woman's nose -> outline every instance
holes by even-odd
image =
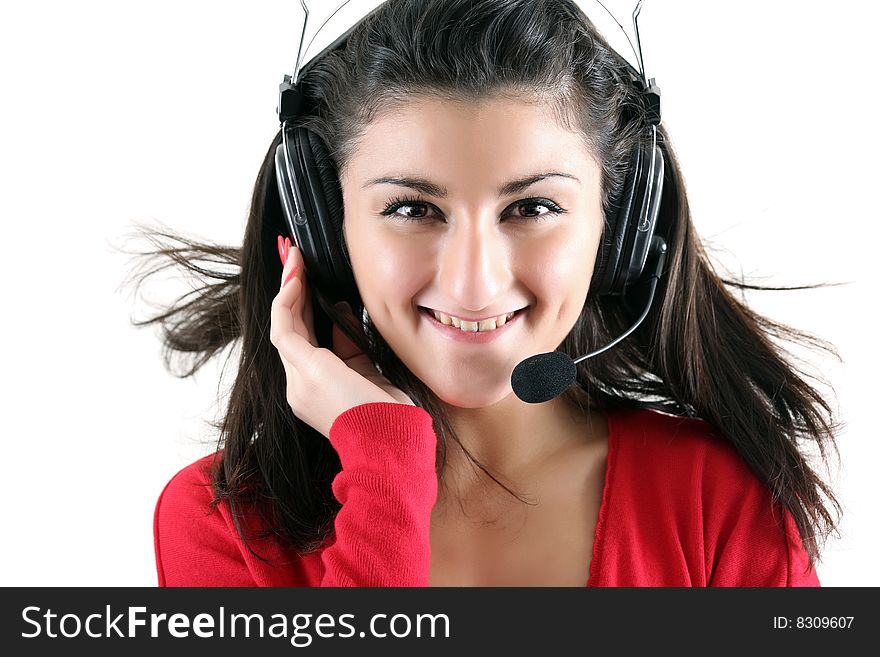
[[[451,303],[456,303],[464,310],[476,313],[491,306],[504,291],[509,273],[510,246],[504,239],[493,222],[485,219],[481,220],[458,221],[450,234],[442,252],[439,276],[444,292]]]

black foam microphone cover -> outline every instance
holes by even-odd
[[[519,363],[514,369],[511,376],[512,389],[518,398],[527,403],[542,403],[550,400],[562,393],[576,381],[576,366],[571,357],[558,351],[534,355]]]

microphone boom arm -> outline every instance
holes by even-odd
[[[657,285],[664,268],[667,252],[667,247],[665,241],[655,237],[656,243],[655,249],[659,251],[655,271],[650,275],[651,284],[648,300],[642,313],[633,325],[624,333],[605,346],[597,350],[577,358],[572,361],[575,364],[600,354],[613,347],[629,336],[644,320],[651,309]]]

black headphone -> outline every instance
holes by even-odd
[[[353,308],[362,305],[343,238],[343,199],[338,175],[323,141],[314,133],[303,127],[292,127],[291,120],[303,113],[306,108],[302,93],[288,74],[280,86],[278,113],[281,124],[282,140],[275,151],[275,167],[279,194],[289,234],[302,253],[310,283],[316,286],[333,303],[344,299]],[[665,253],[666,245],[661,236],[655,234],[663,189],[665,161],[657,139],[657,126],[660,122],[660,93],[653,79],[648,80],[622,57],[632,82],[646,98],[648,127],[630,157],[629,170],[620,198],[606,223],[589,290],[597,294],[620,296],[628,286],[642,280],[648,256]],[[326,48],[303,69],[303,75],[328,53],[344,45],[356,24]]]

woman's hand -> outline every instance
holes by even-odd
[[[332,351],[318,346],[314,332],[313,312],[303,259],[297,247],[279,237],[279,253],[285,264],[282,275],[282,286],[272,303],[270,340],[279,352],[287,377],[287,400],[295,416],[304,421],[328,438],[330,428],[337,417],[347,410],[361,404],[372,402],[387,402],[415,405],[408,397],[379,373],[367,355],[358,349],[334,323],[332,331]],[[352,324],[360,327],[360,320],[355,321],[352,315]]]

